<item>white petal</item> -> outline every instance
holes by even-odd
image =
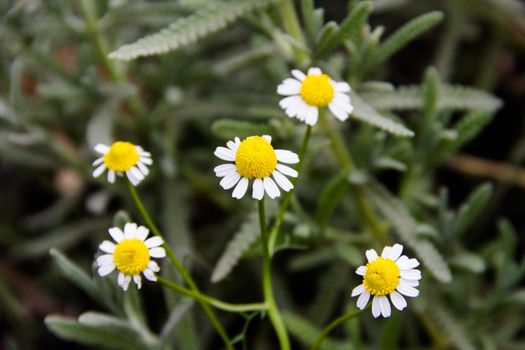
[[[100,244],[99,248],[103,251],[110,254],[113,254],[114,251],[116,246],[112,242],[105,240]]]
[[[232,194],[233,199],[234,198],[241,199],[245,194],[247,190],[249,184],[249,180],[247,178],[243,177],[242,177],[236,186]]]
[[[419,280],[409,280],[401,278],[399,282],[401,284],[413,287],[415,287],[419,286]]]
[[[292,183],[282,174],[279,172],[275,170],[272,175],[276,183],[286,192],[290,191],[294,187]]]
[[[138,289],[141,289],[142,284],[142,280],[140,276],[140,275],[136,274],[138,275],[134,275],[133,278],[134,281],[137,286]]]
[[[160,268],[156,261],[150,260],[150,262],[148,264],[148,269],[149,269],[154,272],[159,272],[160,270]]]
[[[377,259],[378,257],[377,253],[374,249],[370,249],[365,252],[365,254],[369,262],[371,262]]]
[[[349,84],[345,82],[336,82],[332,85],[334,85],[334,90],[339,92],[343,92],[347,93],[351,91],[351,88]]]
[[[419,264],[418,260],[414,258],[410,259],[407,256],[403,255],[396,261],[397,264],[401,270],[405,270],[412,269],[418,266],[419,266]]]
[[[137,223],[126,223],[124,227],[124,235],[126,239],[132,239],[136,238]]]
[[[136,165],[141,173],[145,176],[147,176],[149,174],[149,170],[147,166],[140,160],[139,161]]]
[[[262,135],[262,139],[263,138],[271,144],[272,138],[270,135]]]
[[[97,144],[94,148],[96,152],[101,154],[105,154],[109,151],[109,147],[103,144]]]
[[[146,246],[146,247],[151,248],[157,247],[162,245],[164,242],[162,238],[158,236],[155,236],[148,239],[144,242]]]
[[[278,85],[277,89],[277,93],[280,95],[286,96],[295,95],[299,94],[301,89],[301,83],[295,79],[289,78],[285,79],[282,83]]]
[[[291,74],[297,79],[302,82],[306,77],[306,76],[302,71],[295,69],[291,71]]]
[[[125,238],[123,233],[121,229],[117,227],[113,227],[108,230],[108,231],[112,238],[118,243],[124,239]]]
[[[113,264],[114,262],[114,258],[112,254],[105,254],[97,257],[96,262],[99,267],[103,266],[104,265]]]
[[[390,303],[387,297],[385,296],[381,296],[380,298],[379,296],[379,301],[381,312],[384,318],[390,317],[391,313],[391,308]]]
[[[135,178],[141,181],[146,177],[144,175],[135,165],[128,170],[128,172],[131,172]]]
[[[115,265],[112,261],[111,263],[100,266],[98,270],[98,274],[102,277],[103,277],[111,273],[115,268]]]
[[[316,67],[311,67],[313,68],[309,68],[308,73],[308,75],[321,75],[322,73],[321,69]]]
[[[225,147],[217,147],[214,153],[214,155],[223,160],[230,161],[235,161],[235,153],[231,150]]]
[[[299,159],[298,155],[288,150],[284,150],[278,149],[274,151],[276,152],[275,153],[278,161],[284,163],[290,164],[294,164],[299,163]]]
[[[264,188],[263,181],[260,179],[255,179],[252,186],[252,197],[257,200],[261,200],[263,198],[264,194]]]
[[[352,113],[354,109],[350,101],[345,100],[338,96],[336,96],[331,103],[336,107],[341,110],[348,114]]]
[[[156,247],[149,250],[149,252],[150,256],[156,258],[162,258],[166,256],[166,252],[164,248],[160,247]]]
[[[119,272],[118,275],[117,281],[118,285],[122,288],[124,284],[125,276],[122,272]]]
[[[383,249],[382,254],[381,252],[381,257],[385,258],[389,257],[390,250],[393,248],[389,246],[385,246]]]
[[[98,177],[103,173],[106,168],[106,166],[105,164],[101,164],[93,171],[92,176],[96,178],[97,177]]]
[[[359,266],[356,271],[356,274],[362,276],[364,276],[367,270],[368,269],[364,266]]]
[[[318,108],[314,106],[310,106],[307,110],[306,113],[306,117],[305,121],[308,125],[312,125],[312,126],[316,124],[318,119]]]
[[[303,122],[306,122],[307,117],[310,106],[306,102],[301,99],[300,103],[296,104],[298,105],[296,106],[297,110],[295,114],[297,118],[298,119]]]
[[[236,171],[236,167],[235,164],[234,164],[228,163],[230,164],[223,164],[215,167],[214,170],[215,173],[217,177],[223,177],[227,175]]]
[[[395,243],[391,250],[388,257],[392,260],[395,261],[401,256],[403,250],[403,246],[400,244]]]
[[[366,291],[364,285],[365,284],[360,284],[352,290],[351,297],[354,297],[363,293]]]
[[[396,288],[397,291],[406,296],[411,297],[416,297],[419,295],[419,291],[416,289],[407,285],[400,283]]]
[[[121,286],[124,291],[128,291],[127,290],[129,286],[129,284],[131,280],[131,276],[127,275],[125,275],[124,278],[123,282]]]
[[[107,177],[108,182],[110,183],[114,183],[115,181],[116,175],[115,171],[111,170],[108,170]]]
[[[329,109],[335,117],[341,121],[345,121],[348,117],[348,113],[347,113],[336,105],[336,104],[332,102],[328,105]]]
[[[236,171],[233,173],[229,174],[223,178],[220,182],[220,186],[224,189],[227,190],[231,188],[236,185],[240,178],[241,178],[240,174]]]
[[[126,171],[126,175],[128,179],[131,183],[132,185],[136,186],[140,183],[140,179],[137,179],[130,171]]]
[[[356,305],[360,310],[363,310],[366,306],[370,298],[370,293],[365,290],[359,297],[357,300]]]
[[[97,158],[92,164],[92,166],[97,166],[103,163],[103,157],[99,157],[101,158]]]
[[[233,141],[228,141],[227,143],[227,147],[235,153],[236,153],[238,148],[238,144]]]
[[[422,278],[421,273],[419,270],[413,269],[409,269],[411,270],[401,270],[400,274],[401,278],[409,280],[418,280]]]
[[[379,301],[379,297],[375,296],[374,297],[372,301],[372,314],[375,318],[379,317],[381,313]]]
[[[146,165],[151,165],[153,164],[153,160],[151,158],[142,156],[141,157],[139,161]]]
[[[301,97],[297,95],[295,96],[291,96],[281,99],[279,103],[279,106],[284,109],[290,108],[290,107],[299,105],[302,101]]]
[[[146,227],[142,226],[138,226],[136,232],[136,238],[142,241],[144,241],[148,235],[149,234],[149,230]]]
[[[338,92],[335,92],[333,99],[333,102],[336,102],[340,104],[350,104],[351,100],[350,96],[346,94]]]
[[[281,164],[277,164],[276,167],[277,170],[285,175],[293,177],[297,177],[298,176],[298,172],[294,169],[285,165]]]
[[[269,197],[273,199],[280,196],[280,192],[277,186],[273,180],[269,177],[267,177],[263,179],[263,183],[265,190]]]
[[[148,280],[153,281],[157,281],[157,278],[153,272],[149,269],[145,269],[143,272],[144,275]]]
[[[407,303],[405,299],[401,294],[396,291],[394,291],[390,294],[390,298],[392,302],[392,303],[395,307],[397,309],[401,311],[402,310],[407,306]]]

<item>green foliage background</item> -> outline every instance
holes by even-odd
[[[80,343],[100,347],[131,349],[217,349],[223,346],[200,309],[189,299],[149,283],[141,290],[123,294],[111,278],[100,279],[91,265],[99,242],[106,237],[107,227],[130,220],[141,222],[123,183],[113,186],[91,177],[94,144],[126,138],[152,152],[155,162],[152,173],[138,189],[175,252],[207,293],[232,302],[255,302],[261,299],[258,219],[253,200],[234,200],[220,188],[212,170],[220,162],[212,156],[214,148],[237,135],[271,134],[277,146],[298,151],[305,126],[287,117],[279,107],[276,86],[295,68],[320,67],[336,79],[350,82],[355,111],[348,121],[315,127],[294,197],[281,227],[273,268],[275,293],[296,349],[309,348],[327,321],[356,306],[349,293],[360,282],[354,272],[364,259],[364,250],[397,241],[421,261],[424,276],[418,299],[409,300],[409,308],[384,320],[365,315],[344,325],[326,340],[322,349],[521,349],[525,348],[523,223],[523,201],[514,200],[516,225],[504,217],[510,185],[519,185],[520,165],[525,157],[522,128],[523,102],[501,109],[505,102],[490,91],[514,101],[525,91],[519,60],[525,47],[525,12],[521,2],[510,0],[379,0],[373,1],[201,0],[159,1],[155,0],[2,1],[0,32],[0,347],[7,349],[66,349]],[[219,314],[239,349],[273,349],[277,347],[271,328],[261,314]],[[483,131],[480,155],[503,143],[509,146],[497,155],[503,164],[481,159],[481,169],[459,153]],[[351,165],[331,146],[333,132],[340,133],[343,147],[351,156]],[[283,8],[294,2],[302,28],[290,26]],[[271,218],[280,210],[278,201],[268,208]],[[162,275],[178,279],[168,264]],[[470,178],[477,174],[496,182]]]

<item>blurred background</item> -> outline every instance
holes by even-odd
[[[215,267],[228,241],[239,230],[250,230],[251,203],[234,201],[220,188],[211,171],[217,163],[211,153],[230,135],[217,120],[223,118],[265,122],[263,130],[274,133],[279,145],[300,137],[295,124],[278,109],[274,88],[288,73],[289,64],[277,54],[269,39],[249,17],[184,49],[127,63],[107,59],[107,54],[194,12],[207,1],[70,0],[3,0],[0,7],[0,349],[67,349],[84,347],[53,335],[45,326],[43,318],[51,313],[75,317],[88,310],[104,309],[60,273],[49,254],[50,248],[57,248],[90,274],[98,243],[104,239],[117,214],[140,220],[124,185],[112,186],[91,177],[94,144],[127,138],[151,151],[155,160],[154,172],[138,189],[179,256],[188,264],[201,287],[211,294],[235,302],[258,301],[259,268],[256,247],[246,251],[245,258],[232,275]],[[476,138],[438,163],[429,174],[426,190],[440,199],[447,187],[448,207],[455,213],[473,190],[485,182],[492,183],[490,199],[481,207],[476,219],[454,247],[440,245],[452,269],[454,280],[441,290],[441,302],[448,306],[434,312],[437,322],[404,315],[382,323],[374,340],[372,322],[362,330],[352,322],[347,334],[365,334],[353,348],[525,349],[524,231],[525,227],[525,7],[520,0],[375,0],[369,30],[382,25],[387,35],[418,15],[437,9],[445,14],[443,22],[413,42],[366,79],[387,81],[395,87],[421,84],[428,66],[435,66],[441,81],[469,86],[492,93],[503,103]],[[340,314],[356,281],[352,268],[363,260],[362,241],[350,239],[349,250],[335,254],[329,241],[315,238],[317,230],[292,217],[287,225],[297,242],[312,247],[316,255],[300,250],[286,250],[275,260],[277,295],[282,304],[296,315],[308,315],[318,327]],[[218,349],[221,345],[197,307],[184,329],[176,330],[189,340],[173,344],[180,349]],[[147,285],[141,292],[151,331],[159,333],[168,315],[159,286]],[[248,333],[254,342],[248,349],[272,349],[267,323],[256,318]],[[325,19],[342,22],[354,1],[325,1],[315,1],[315,6],[325,8]],[[374,173],[387,188],[396,189],[400,175],[393,169]],[[297,347],[301,349],[301,329],[309,329],[291,314],[287,319]],[[305,186],[301,195],[307,211],[315,207],[319,193]],[[322,161],[305,182],[314,189],[323,178]],[[241,319],[221,314],[232,334],[243,326]],[[351,128],[356,143],[372,133],[364,127]],[[330,62],[331,67],[345,67],[345,57],[342,53]],[[358,230],[338,216],[340,230]],[[411,116],[398,113],[410,127],[415,125]],[[422,233],[439,243],[432,230]],[[456,262],[455,252],[469,250]],[[241,57],[249,45],[251,57]],[[415,215],[424,223],[426,214]]]

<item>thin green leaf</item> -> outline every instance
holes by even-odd
[[[368,0],[357,4],[333,33],[320,40],[316,52],[316,57],[320,58],[326,56],[340,45],[348,37],[352,42],[358,46],[362,39],[364,26],[366,23],[369,15],[372,10],[372,4]]]
[[[484,183],[476,188],[469,196],[465,202],[460,208],[453,224],[451,232],[445,234],[449,240],[454,240],[459,238],[463,234],[473,225],[482,213],[485,207],[487,206],[492,195],[493,187],[491,183]]]
[[[354,110],[350,116],[354,118],[375,126],[397,136],[410,137],[414,136],[414,132],[405,127],[405,126],[379,114],[374,108],[369,105],[355,92],[350,93]]]
[[[54,261],[66,279],[70,281],[85,292],[94,300],[98,302],[99,304],[104,305],[104,304],[96,287],[95,284],[89,275],[81,268],[77,264],[72,261],[58,249],[52,248],[49,252]]]
[[[443,13],[436,11],[434,11],[420,16],[407,23],[390,36],[385,42],[381,44],[379,48],[375,51],[366,67],[368,71],[372,70],[384,63],[392,56],[408,44],[415,39],[441,22],[443,18]]]
[[[349,169],[343,169],[327,183],[322,192],[317,203],[316,214],[316,218],[320,226],[323,227],[339,203],[344,197],[348,191],[349,185],[347,178],[349,173]]]
[[[247,14],[270,4],[274,0],[236,0],[227,2],[212,2],[207,6],[199,10],[194,15],[179,19],[168,27],[155,34],[147,36],[139,40],[134,43],[123,46],[108,55],[111,59],[130,60],[140,57],[161,54],[186,46],[195,42],[204,37],[221,30],[234,21]]]

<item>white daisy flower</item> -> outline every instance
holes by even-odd
[[[152,164],[151,154],[144,151],[141,147],[128,142],[118,141],[109,146],[98,143],[94,148],[96,152],[103,155],[93,162],[93,166],[97,166],[93,172],[93,177],[99,177],[108,168],[107,178],[109,183],[114,183],[116,175],[122,176],[125,173],[130,182],[136,186],[149,174],[149,170],[147,166]]]
[[[418,296],[419,292],[416,288],[419,284],[421,277],[421,272],[414,267],[420,266],[418,260],[414,258],[410,259],[406,256],[402,255],[403,246],[396,243],[393,247],[387,246],[384,248],[380,258],[374,249],[367,250],[366,255],[368,262],[365,266],[361,266],[355,271],[358,275],[363,276],[363,283],[353,289],[351,297],[360,296],[357,300],[357,307],[361,310],[365,308],[371,295],[374,297],[372,303],[372,314],[376,318],[381,315],[385,318],[391,316],[391,311],[390,300],[397,310],[402,310],[407,306],[407,302],[403,296],[414,297]]]
[[[292,70],[291,73],[295,78],[286,78],[277,88],[277,93],[283,96],[287,96],[280,101],[279,104],[289,117],[295,117],[309,125],[315,125],[318,119],[319,109],[327,106],[333,115],[341,121],[346,120],[353,109],[348,93],[352,90],[347,82],[335,82],[326,74],[322,73],[321,69],[317,68],[310,68],[307,75],[298,70]]]
[[[271,199],[280,196],[280,192],[279,187],[286,192],[290,191],[294,186],[286,176],[297,177],[299,172],[281,163],[294,164],[298,163],[299,159],[298,155],[288,150],[274,149],[271,144],[271,137],[267,135],[263,136],[251,136],[242,141],[237,137],[232,141],[227,141],[227,147],[217,147],[214,153],[220,159],[234,163],[223,164],[214,168],[216,176],[222,178],[220,185],[226,190],[235,187],[231,196],[239,199],[244,196],[248,188],[249,181],[253,179],[252,194],[253,199],[261,200],[266,192]]]
[[[106,240],[101,243],[99,247],[105,254],[98,256],[96,260],[99,276],[105,276],[111,273],[115,268],[119,271],[118,278],[118,284],[123,290],[127,290],[132,278],[140,290],[142,281],[140,274],[142,273],[146,279],[153,281],[157,280],[155,273],[160,271],[159,265],[150,258],[162,258],[166,256],[165,248],[159,247],[164,243],[161,237],[156,236],[146,239],[150,231],[145,226],[138,226],[134,223],[127,223],[124,228],[124,233],[119,227],[113,227],[109,229],[109,233],[116,243]]]

